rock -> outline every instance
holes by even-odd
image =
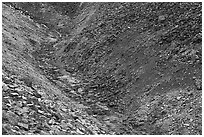
[[[2,135],[6,135],[9,134],[9,133],[6,128],[6,124],[2,124]]]
[[[21,113],[25,113],[29,112],[29,108],[28,107],[24,107],[21,109]]]
[[[21,96],[23,100],[27,100],[27,97],[23,96]]]
[[[7,91],[9,89],[8,85],[2,82],[2,90]]]
[[[56,135],[61,131],[59,129],[61,128],[57,125],[53,125],[51,126],[52,132],[53,130]]]
[[[158,18],[159,21],[162,21],[166,19],[165,15],[160,15]]]
[[[58,77],[59,79],[66,80],[71,83],[79,83],[79,81],[78,80],[74,78],[69,75],[66,75]]]
[[[3,77],[2,80],[4,83],[8,84],[12,83],[12,80],[11,79],[7,77]]]
[[[48,124],[52,125],[53,123],[54,125],[55,121],[56,120],[52,119],[48,121]]]
[[[15,88],[15,91],[20,92],[23,90],[21,87],[17,87],[19,88]]]
[[[17,107],[19,107],[19,111],[23,105],[22,101],[18,101],[16,104]]]
[[[14,89],[18,87],[18,85],[16,84],[12,84],[14,85],[8,85],[9,88],[13,88]]]
[[[27,106],[33,106],[34,105],[33,102],[29,102],[28,101]]]
[[[190,124],[182,124],[185,126],[190,126]]]
[[[38,110],[38,113],[44,114],[44,111]]]
[[[15,96],[19,96],[19,93],[13,92],[11,93],[10,94],[10,95]]]
[[[39,94],[40,93],[35,92],[34,95],[36,98],[41,98],[43,96]]]
[[[84,134],[82,131],[77,128],[76,131],[76,132],[80,134]]]
[[[27,131],[28,127],[28,124],[22,123],[18,123],[18,126],[25,128]]]
[[[22,118],[22,122],[27,123],[29,122],[27,118]]]
[[[9,111],[5,113],[5,111],[3,111],[2,116],[8,119],[9,122],[13,125],[17,124],[19,119],[19,117],[13,112]]]
[[[83,89],[82,88],[78,88],[78,93],[80,93],[80,95],[83,91]]]
[[[197,89],[198,90],[202,90],[202,80],[201,79],[197,79],[196,77],[195,81],[195,85]]]
[[[40,131],[41,134],[44,135],[51,135],[49,133],[44,131]]]
[[[71,89],[70,93],[77,94],[76,91],[72,90]]]
[[[69,109],[63,108],[61,108],[62,111],[67,112],[68,110]]]
[[[32,85],[33,79],[29,77],[26,77],[22,78],[22,82],[23,80],[24,82],[28,87],[32,88]]]
[[[181,96],[179,96],[178,95],[177,100],[180,100],[181,98]]]

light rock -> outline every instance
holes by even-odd
[[[82,88],[78,88],[78,92],[81,93],[83,92],[83,89]]]
[[[80,134],[85,134],[83,132],[78,129],[75,131]]]
[[[2,90],[6,90],[5,91],[9,89],[9,87],[7,86],[8,85],[2,82]]]
[[[16,84],[12,84],[14,85],[8,85],[8,87],[13,88],[17,88],[19,86]]]
[[[16,93],[9,93],[14,96],[18,96],[20,94]]]
[[[57,39],[49,37],[48,40],[48,42],[52,43],[57,41]]]
[[[22,123],[18,123],[18,125],[27,129],[28,129],[28,124]]]
[[[180,100],[182,98],[179,96],[178,95],[177,100]]]
[[[74,94],[75,94],[77,93],[73,90],[69,91]]]
[[[76,83],[80,82],[76,79],[68,75],[66,75],[58,77],[59,79],[66,80],[71,83]]]
[[[184,124],[184,126],[190,126],[190,124]]]
[[[166,19],[165,15],[160,15],[158,18],[159,21],[162,21]]]

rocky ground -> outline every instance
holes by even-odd
[[[62,93],[62,91],[45,76],[45,70],[40,66],[45,65],[49,71],[48,65],[43,62],[43,57],[41,58],[42,62],[39,63],[31,54],[39,48],[44,48],[42,43],[46,43],[53,42],[53,38],[49,37],[45,31],[41,26],[35,26],[32,21],[28,17],[24,16],[18,11],[3,4],[3,54],[2,91],[3,100],[2,113],[2,126],[3,134],[17,135],[30,134],[56,134],[54,135],[63,134],[114,134],[114,132],[109,130],[107,127],[94,117],[89,115],[84,111],[87,107],[71,100]]]
[[[82,4],[78,11],[70,17],[64,14],[55,20],[58,24],[53,29],[49,28],[50,20],[45,18],[41,19],[37,13],[30,11],[26,13],[22,5],[7,3],[2,6],[2,71],[2,128],[3,134],[15,135],[42,134],[67,135],[76,134],[134,134],[141,135],[160,134],[167,135],[172,134],[193,135],[202,134],[202,45],[201,22],[202,16],[201,3],[88,3]],[[59,9],[55,7],[51,8],[43,2],[45,11],[41,16],[47,17],[47,11],[52,10],[55,16],[59,15]],[[66,20],[71,20],[71,28],[70,23],[60,26],[61,18],[66,16]],[[43,25],[43,21],[47,23],[47,26]]]

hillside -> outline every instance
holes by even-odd
[[[76,7],[71,12],[72,3],[63,4],[43,3],[4,3],[2,11],[2,61],[2,71],[3,119],[3,134],[53,134],[57,135],[80,134],[129,134],[162,135],[177,134],[190,135],[202,134],[202,27],[202,3],[81,3],[73,3]]]

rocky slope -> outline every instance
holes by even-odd
[[[3,67],[2,78],[2,94],[3,98],[2,115],[2,128],[3,134],[17,135],[30,134],[56,134],[54,135],[63,134],[113,134],[115,133],[107,128],[107,127],[94,117],[89,115],[83,110],[88,107],[73,101],[65,95],[62,92],[56,85],[52,83],[44,76],[44,72],[40,67],[40,65],[32,55],[33,51],[39,50],[43,47],[43,43],[50,44],[57,40],[47,34],[46,29],[40,25],[35,23],[27,17],[21,14],[21,12],[7,6],[3,4],[3,40],[2,57],[3,61],[2,63]],[[50,66],[46,65],[47,69]],[[41,59],[43,63],[43,58],[41,58]]]
[[[202,13],[201,11],[202,3],[82,3],[74,16],[68,16],[65,12],[59,12],[60,8],[51,6],[49,3],[44,3],[44,12],[39,17],[46,16],[48,20],[39,18],[35,19],[37,12],[28,11],[28,15],[22,12],[22,5],[16,9],[9,7],[8,5],[16,6],[15,3],[3,5],[3,57],[3,134],[202,134],[202,101],[201,97],[202,89],[202,42],[201,25]],[[72,22],[67,32],[67,24],[60,28],[60,19],[55,17],[59,14]],[[53,23],[49,18],[52,14],[53,16],[56,22],[53,30],[48,24]],[[51,9],[51,14],[46,14]]]

